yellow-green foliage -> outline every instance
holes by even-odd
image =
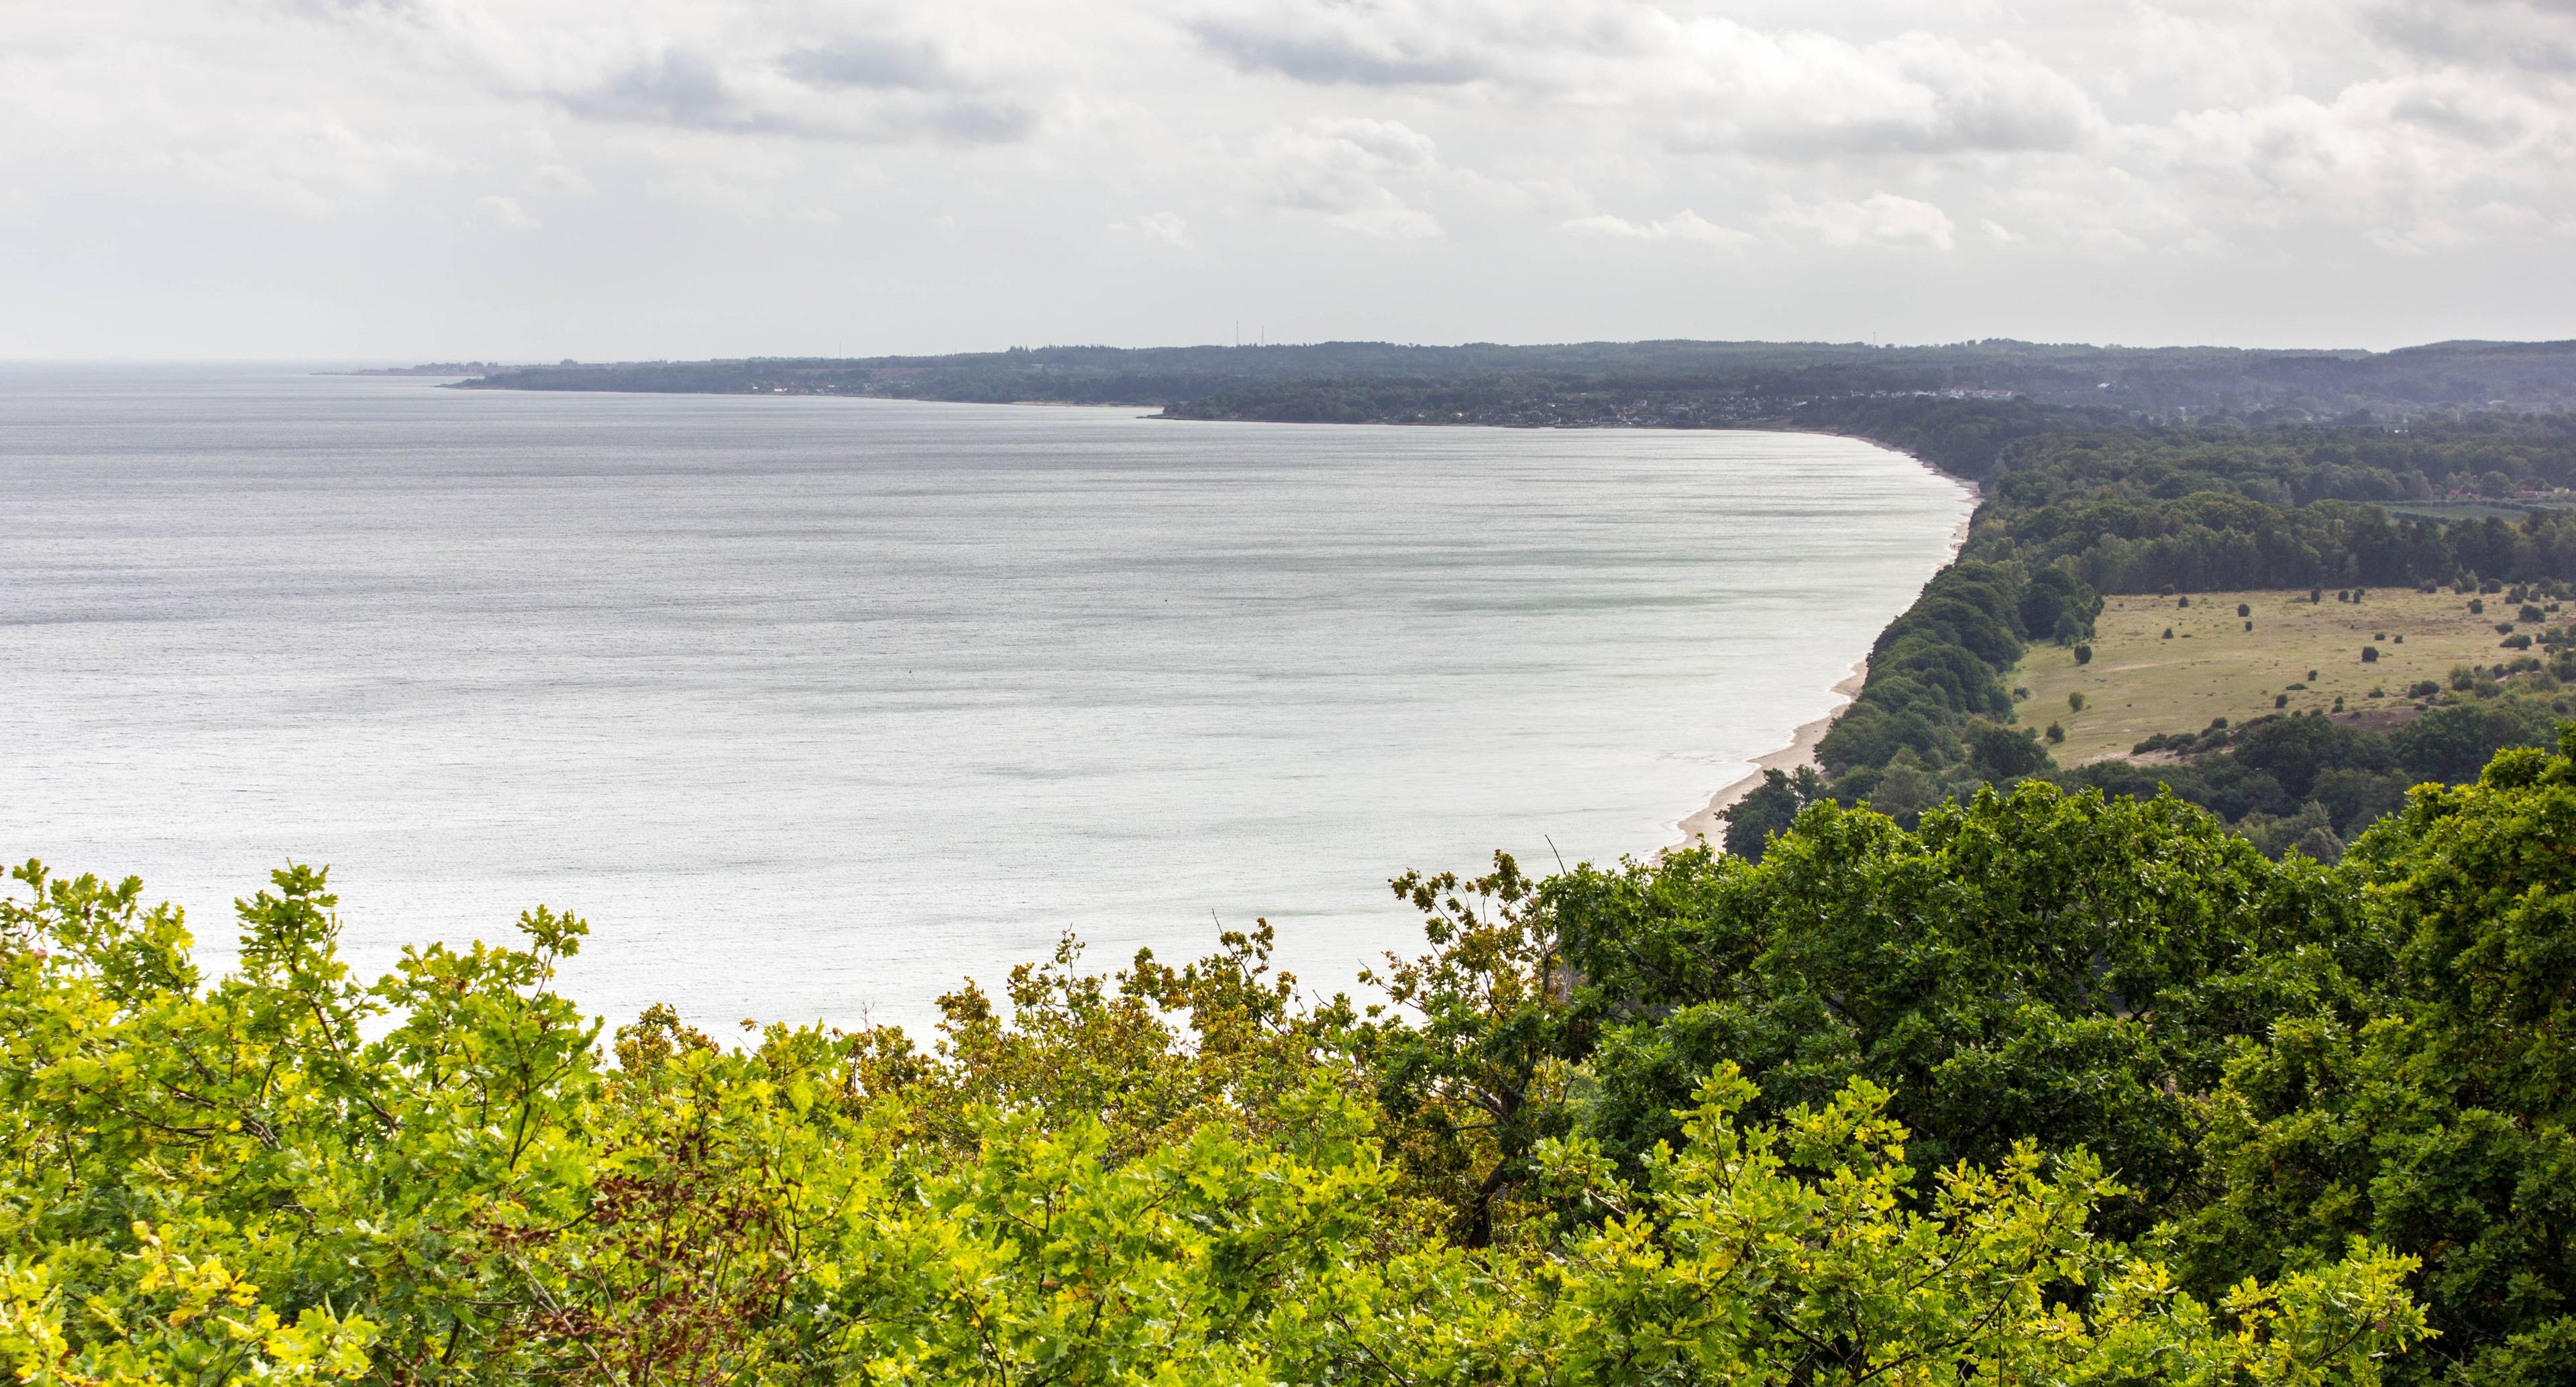
[[[2412,1263],[2374,1248],[2206,1303],[2177,1290],[2162,1267],[2089,1231],[2092,1207],[2117,1188],[2090,1157],[2022,1147],[1998,1170],[1959,1165],[1918,1180],[1881,1092],[1862,1081],[1775,1124],[1741,1119],[1748,1082],[1723,1067],[1702,1088],[1679,1143],[1658,1149],[1632,1181],[1578,1131],[1537,1149],[1547,1189],[1472,1249],[1449,1240],[1434,1188],[1389,1155],[1359,1035],[1404,1023],[1293,1009],[1253,937],[1183,970],[1144,961],[1111,981],[1081,977],[1065,958],[1015,975],[1010,1023],[972,991],[950,999],[942,1041],[924,1052],[898,1033],[772,1028],[746,1049],[719,1048],[659,1008],[616,1036],[616,1067],[552,978],[585,927],[544,909],[522,917],[522,945],[412,951],[392,975],[361,987],[333,955],[334,902],[320,873],[294,867],[242,907],[242,972],[202,981],[176,910],[142,907],[138,884],[56,879],[29,863],[1,920],[0,1353],[25,1383],[474,1382],[1410,1383],[2363,1382],[2425,1331],[2404,1283]]]

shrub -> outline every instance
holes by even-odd
[[[2073,691],[2068,694],[2068,704],[2071,712],[2081,712],[2086,705],[2086,695],[2080,691]]]
[[[2162,639],[2169,640],[2173,639],[2175,635],[2173,628],[2169,627],[2163,629]]]
[[[2441,682],[2430,679],[2416,681],[2409,689],[2409,696],[2420,699],[2437,696],[2442,690]]]
[[[2471,614],[2482,615],[2486,609],[2482,598],[2472,598],[2467,605],[2467,609]]]
[[[2241,618],[2250,617],[2250,604],[2240,602],[2237,606],[2237,615]]]
[[[2053,745],[2063,743],[2066,735],[2063,728],[2058,722],[2052,721],[2045,730],[2044,737],[2047,742]]]
[[[2364,646],[2361,651],[2361,660],[2365,663],[2376,663],[2380,657],[2380,653],[2375,646]]]
[[[2532,638],[2526,634],[2513,634],[2500,643],[2503,648],[2518,650],[2528,650],[2532,644]]]
[[[2287,707],[2289,699],[2287,693],[2275,695],[2273,707],[2276,709],[2282,709]]]
[[[2093,648],[2088,644],[2078,644],[2073,649],[2074,662],[2079,666],[2088,665],[2093,656]]]

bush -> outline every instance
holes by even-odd
[[[2088,644],[2078,644],[2073,649],[2074,662],[2079,666],[2087,665],[2093,657],[2093,648]]]
[[[2165,627],[2162,633],[2162,639],[2169,640],[2174,639],[2175,635],[2174,629],[2170,627]]]
[[[2467,603],[2467,610],[2474,615],[2482,615],[2486,609],[2483,599],[2473,598]]]
[[[2086,695],[2080,691],[2073,691],[2068,694],[2068,703],[2071,712],[2082,712],[2086,705]]]
[[[2504,648],[2518,650],[2526,650],[2532,647],[2532,638],[2526,634],[2516,634],[2507,637],[2500,645]]]
[[[2380,657],[2380,653],[2375,646],[2364,646],[2361,651],[2361,660],[2365,663],[2376,663]]]
[[[2287,707],[2289,699],[2287,693],[2276,694],[2273,705],[2275,709],[2282,709]]]
[[[2250,604],[2244,603],[2237,604],[2237,615],[2241,618],[2250,617]]]
[[[2443,690],[2440,682],[2431,679],[2416,681],[2409,689],[2409,696],[2420,699],[2435,697]]]
[[[2058,722],[2052,721],[2045,730],[2044,735],[2045,741],[2052,745],[2063,744],[2066,735],[2063,728]]]

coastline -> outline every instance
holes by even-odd
[[[1705,805],[1677,822],[1679,841],[1665,847],[1666,853],[1705,844],[1723,849],[1724,812],[1760,786],[1769,771],[1793,772],[1799,766],[1812,764],[1814,750],[1864,686],[1868,662],[1866,657],[1852,666],[1851,673],[1831,687],[1839,701],[1826,715],[1795,728],[1789,745],[1754,758],[1748,774],[1718,790]]]
[[[1865,686],[1869,660],[1865,654],[1846,677],[1830,687],[1838,701],[1825,715],[1794,729],[1789,744],[1752,759],[1750,772],[1716,791],[1703,806],[1680,819],[1673,827],[1680,838],[1660,851],[1668,853],[1703,845],[1723,849],[1724,813],[1762,784],[1768,771],[1791,773],[1801,766],[1814,765],[1814,750]],[[1951,537],[1949,552],[1935,574],[1955,563],[1970,534],[1976,509],[1984,499],[1981,485],[1933,465],[1907,450],[1890,448],[1912,458],[1932,472],[1963,487],[1971,499],[1970,515],[1959,523]]]

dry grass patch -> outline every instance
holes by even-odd
[[[2339,602],[2331,589],[2315,604],[2304,590],[2190,594],[2187,608],[2176,597],[2110,596],[2098,621],[2092,663],[2078,666],[2069,648],[2034,644],[2009,679],[2032,696],[2018,705],[2022,724],[2039,728],[2058,722],[2068,738],[2052,752],[2062,766],[2128,754],[2136,743],[2158,733],[2200,730],[2221,716],[2236,721],[2273,712],[2276,698],[2286,693],[2289,711],[2330,709],[2340,696],[2349,712],[2412,707],[2406,690],[2419,680],[2443,681],[2457,665],[2489,665],[2527,653],[2502,649],[2496,622],[2513,620],[2516,610],[2495,594],[2484,597],[2484,614],[2469,611],[2470,597],[2445,589],[2431,595],[2403,589],[2369,590],[2360,602]],[[2071,693],[2084,695],[2084,710],[2070,710]],[[2362,659],[2365,646],[2379,651],[2375,664]],[[2540,627],[2520,625],[2516,631],[2537,636]],[[2564,611],[2549,613],[2551,624],[2568,619]]]

